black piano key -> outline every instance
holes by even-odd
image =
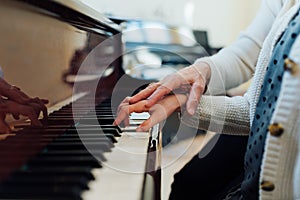
[[[88,124],[83,123],[79,123],[75,126],[66,126],[62,125],[56,126],[55,125],[45,126],[42,128],[40,128],[40,130],[45,132],[50,131],[50,132],[54,131],[58,130],[56,131],[64,130],[70,132],[75,131],[73,132],[83,131],[91,133],[103,133],[109,132],[113,130],[119,134],[123,132],[122,131],[120,127],[109,124],[105,125],[99,124],[92,124],[86,123]],[[40,127],[34,127],[31,129],[38,129]]]
[[[91,129],[84,127],[78,127],[76,130],[70,129],[65,132],[68,133],[78,133],[78,131],[80,135],[95,133],[95,134],[99,133],[97,134],[112,134],[116,137],[120,137],[121,135],[121,133],[117,130],[119,129],[111,128],[107,128],[95,129]]]
[[[111,125],[107,124],[108,125],[101,125],[102,128],[110,128],[118,130],[119,133],[122,133],[123,132],[121,128],[120,127],[115,125]]]
[[[51,150],[84,150],[87,148],[93,150],[101,150],[105,152],[110,152],[112,147],[114,146],[113,143],[109,142],[84,142],[84,144],[81,142],[54,142],[47,145],[47,148]]]
[[[91,181],[84,177],[80,176],[72,175],[73,176],[61,175],[40,174],[40,176],[39,176],[32,174],[25,174],[27,175],[13,176],[8,180],[4,182],[4,185],[8,186],[21,187],[25,185],[30,185],[33,187],[39,186],[40,185],[52,187],[50,186],[76,186],[80,188],[81,190],[85,190],[89,189],[88,186],[88,182]]]
[[[103,141],[115,143],[117,142],[116,138],[111,134],[84,134],[78,135],[77,133],[75,134],[63,134],[58,137],[58,135],[54,134],[43,134],[41,139],[40,137],[38,140],[38,141],[43,142],[48,142],[56,140],[59,141],[72,141],[70,140],[79,141],[99,141],[103,142]],[[35,135],[24,135],[24,136],[16,138],[15,137],[13,142],[33,142],[37,141]],[[57,139],[53,139],[56,137],[57,137]],[[1,151],[0,153],[1,155]]]
[[[19,199],[42,200],[47,199],[47,200],[51,199],[60,200],[81,200],[81,188],[77,186],[66,186],[62,185],[56,186],[52,186],[34,185],[34,186],[27,184],[28,185],[23,185],[19,187],[13,186],[15,185],[0,185],[0,198],[3,199]]]
[[[94,118],[87,118],[85,117],[80,119],[79,122],[80,123],[85,124],[89,124],[94,125],[95,123],[97,124],[104,125],[109,124],[113,124],[113,123],[115,119],[114,117],[106,117],[98,116],[97,119],[98,123],[97,121],[96,123]]]
[[[122,133],[122,129],[119,126],[110,124],[102,124],[98,125],[100,124],[92,125],[88,124],[84,124],[81,122],[79,122],[78,125],[75,126],[75,128],[83,128],[87,127],[90,128],[94,128],[98,127],[102,129],[115,129],[120,133]]]
[[[53,121],[62,120],[71,121],[71,123],[73,119],[88,119],[92,120],[99,119],[97,120],[106,119],[114,119],[114,116],[112,114],[96,113],[92,113],[90,114],[82,114],[82,116],[78,114],[74,115],[65,115],[49,116],[48,119],[49,121]],[[45,122],[47,122],[46,120]]]
[[[121,135],[117,129],[111,128],[104,128],[102,129],[104,133],[107,133],[112,134],[116,137],[120,137]]]
[[[73,138],[77,138],[79,137],[85,139],[98,139],[98,138],[100,139],[104,137],[104,138],[108,138],[111,142],[116,143],[117,141],[113,134],[92,134],[94,133],[90,134],[89,133],[87,134],[82,134],[79,136],[76,132],[75,134],[71,133],[65,133],[67,134],[60,135],[59,138],[66,138],[64,139]]]
[[[114,144],[111,142],[98,142],[88,141],[80,142],[82,141],[66,142],[61,142],[57,141],[50,143],[48,143],[44,141],[33,141],[29,149],[39,149],[42,147],[47,145],[48,150],[49,149],[56,150],[84,150],[88,148],[88,149],[93,150],[100,150],[106,152],[110,152],[112,147],[114,147]],[[18,148],[19,144],[24,144],[24,141],[16,141],[15,143],[9,144],[4,144],[0,146],[4,148],[8,146],[13,146],[14,148]],[[26,148],[25,152],[27,150]],[[0,161],[1,163],[1,158]]]
[[[52,125],[59,124],[66,125],[70,125],[74,124],[74,120],[73,118],[65,119],[59,119],[61,120],[53,119],[49,118],[49,119],[43,121],[43,124],[46,125]]]
[[[51,137],[46,137],[42,136],[42,137],[37,139],[34,137],[21,137],[14,139],[13,143],[14,142],[52,142],[90,142],[112,142],[110,138],[105,136],[106,135],[100,135],[97,137],[92,137],[81,136],[77,135],[73,137],[64,137],[60,136],[54,139],[52,134]]]
[[[68,128],[64,129],[58,129],[60,128],[54,129],[47,129],[47,127],[38,127],[30,126],[32,127],[27,127],[22,130],[21,130],[17,132],[13,132],[17,134],[17,135],[24,134],[31,134],[29,135],[37,134],[41,135],[48,134],[54,134],[52,135],[57,136],[64,133],[67,129]]]
[[[47,148],[43,150],[42,154],[39,155],[42,156],[48,156],[46,157],[53,156],[78,156],[95,157],[97,159],[98,159],[103,162],[104,161],[106,161],[106,159],[103,154],[103,152],[98,150],[98,151],[79,150],[48,150]]]
[[[77,136],[79,137],[73,138],[67,138],[59,137],[53,140],[53,142],[93,142],[97,143],[98,142],[100,143],[111,142],[107,137],[97,138],[88,138]]]
[[[95,177],[91,174],[92,169],[101,167],[101,162],[107,161],[102,153],[109,151],[117,141],[116,137],[121,136],[122,131],[120,127],[111,125],[115,117],[111,114],[110,105],[106,108],[99,106],[95,109],[96,115],[85,110],[83,105],[79,113],[82,114],[82,119],[73,119],[72,106],[68,105],[63,107],[61,110],[50,114],[49,121],[43,122],[44,126],[42,127],[24,126],[22,130],[17,133],[20,137],[16,142],[29,142],[34,146],[44,146],[43,150],[12,175],[8,181],[0,186],[0,192],[5,188],[6,193],[1,193],[2,196],[13,194],[14,197],[20,198],[39,199],[57,197],[64,199],[80,199],[80,193],[83,189],[87,189],[87,183]],[[39,192],[35,192],[32,188],[40,188]],[[61,188],[62,185],[66,190],[56,190],[56,188]],[[38,135],[38,140],[34,137]],[[96,120],[97,124],[93,124]],[[12,190],[16,187],[16,191]]]
[[[72,176],[79,176],[84,177],[89,180],[95,180],[95,178],[93,174],[91,172],[92,168],[90,167],[73,167],[75,166],[69,167],[43,167],[31,166],[25,165],[19,170],[15,172],[14,172],[13,176],[29,176],[29,174],[33,176],[43,176],[44,174],[56,176],[56,175],[61,176],[61,175]]]
[[[111,128],[102,128],[102,130],[104,133],[105,134],[112,134],[116,137],[120,137],[121,135],[121,134],[117,129]]]
[[[96,168],[100,168],[101,167],[101,163],[96,159],[92,157],[80,156],[38,156],[40,157],[36,157],[30,161],[29,162],[29,167],[34,166],[54,166],[52,167],[59,166],[83,166]]]

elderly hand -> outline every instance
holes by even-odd
[[[129,123],[129,114],[133,112],[141,113],[142,112],[149,112],[150,114],[150,118],[144,121],[136,130],[139,131],[146,131],[150,129],[151,127],[167,118],[170,115],[175,111],[179,109],[183,105],[185,104],[187,100],[187,96],[183,94],[175,94],[171,95],[168,95],[161,99],[155,104],[151,107],[149,108],[147,105],[147,100],[142,100],[137,102],[133,104],[130,104],[129,99],[130,101],[130,97],[125,98],[118,108],[118,111],[117,116],[114,122],[114,125],[118,125],[122,123],[123,121],[127,126]]]
[[[205,91],[206,86],[210,79],[210,69],[209,65],[203,62],[196,62],[196,63],[177,72],[166,77],[160,81],[156,83],[150,84],[148,87],[132,97],[128,98],[127,100],[129,104],[134,104],[140,101],[145,100],[147,101],[143,101],[145,107],[150,108],[160,100],[166,95],[177,89],[189,90],[189,96],[186,107],[189,114],[193,115],[196,109],[202,95]]]

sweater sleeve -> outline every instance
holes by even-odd
[[[202,96],[201,101],[194,115],[190,115],[185,112],[183,112],[182,120],[186,125],[204,130],[216,132],[237,135],[248,135],[250,130],[249,117],[249,104],[246,98],[239,96],[234,97],[218,96]]]
[[[235,86],[247,80],[252,77],[259,54],[263,43],[271,28],[276,17],[280,11],[282,6],[282,0],[263,0],[261,7],[255,18],[245,31],[241,33],[237,40],[231,45],[225,48],[215,55],[210,57],[202,58],[195,62],[202,61],[208,63],[211,68],[211,78],[208,89],[208,92],[213,95],[220,94],[224,94],[227,89]],[[241,135],[245,135],[249,134],[250,128],[250,105],[249,98],[246,96],[229,97],[221,96],[202,96],[199,106],[197,108],[196,113],[192,116],[184,112],[182,119],[183,123],[196,128],[222,133]],[[248,92],[247,95],[254,95]]]
[[[236,86],[246,81],[251,78],[254,72],[257,59],[263,43],[276,17],[279,12],[282,5],[281,0],[263,0],[259,10],[256,16],[253,20],[251,24],[241,33],[234,43],[229,46],[224,48],[216,54],[210,57],[200,58],[195,62],[203,61],[209,64],[211,68],[211,79],[209,85],[211,94],[223,94],[228,89]]]

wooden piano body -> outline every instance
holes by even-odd
[[[51,122],[43,122],[45,127],[41,129],[27,126],[22,130],[16,132],[16,136],[10,137],[0,142],[0,199],[131,199],[160,199],[160,131],[157,126],[149,133],[135,133],[130,130],[122,133],[118,140],[100,162],[101,168],[84,165],[83,169],[77,166],[76,159],[86,156],[94,164],[93,156],[87,154],[91,151],[85,149],[81,137],[75,128],[83,124],[79,115],[85,120],[89,118],[91,110],[81,110],[72,122],[72,101],[80,102],[74,105],[85,108],[85,100],[96,102],[96,107],[86,107],[97,113],[95,115],[99,124],[88,124],[89,134],[83,138],[90,141],[95,136],[95,132],[103,127],[109,126],[101,117],[101,113],[113,115],[116,106],[126,95],[131,95],[134,90],[148,82],[134,79],[126,75],[122,67],[122,54],[123,48],[121,31],[119,26],[95,11],[76,0],[2,0],[0,8],[0,65],[3,69],[5,81],[18,86],[30,95],[49,99],[49,110]],[[53,157],[47,155],[46,160],[50,158],[62,163],[65,168],[53,161],[48,161],[49,165],[38,163],[36,157],[45,161],[43,155],[55,141],[68,141],[69,132],[73,139],[77,135],[74,144],[80,145],[80,151],[67,151],[60,146],[63,152],[51,151]],[[78,182],[82,183],[82,179],[86,180],[86,176],[92,176],[94,180],[85,181],[83,188],[78,187]],[[133,151],[133,154],[144,154],[144,158],[121,153],[125,151]],[[75,180],[72,176],[72,170],[76,178],[81,180]],[[131,166],[136,167],[133,171],[129,170]],[[113,103],[110,99],[113,93],[114,98]],[[122,83],[115,87],[120,79]],[[68,143],[61,143],[68,145],[75,145]],[[70,159],[75,157],[75,161]]]

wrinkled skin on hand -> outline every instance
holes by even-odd
[[[173,74],[167,76],[160,81],[156,83],[151,84],[145,89],[140,92],[129,99],[129,103],[132,104],[142,100],[147,99],[148,101],[146,105],[147,107],[151,107],[155,104],[166,95],[170,94],[171,92],[175,92],[176,90],[183,91],[189,90],[184,93],[189,93],[189,94],[186,106],[187,111],[190,115],[194,115],[197,105],[198,105],[202,95],[205,91],[208,83],[210,79],[210,67],[205,63],[200,62],[192,65],[188,67],[184,68]]]
[[[130,104],[129,101],[130,97],[124,99],[123,101],[118,108],[118,113],[116,118],[114,122],[114,125],[119,125],[123,122],[126,125],[130,124],[129,123],[129,114],[133,112],[141,113],[142,112],[149,112],[150,116],[150,117],[141,124],[136,130],[139,131],[148,131],[151,127],[167,118],[169,116],[175,111],[179,109],[186,103],[187,97],[186,95],[182,94],[172,94],[174,95],[169,95],[160,100],[150,108],[147,105],[147,100],[145,100],[139,101],[133,104]]]
[[[125,98],[121,103],[118,109],[117,116],[114,122],[115,126],[123,123],[128,126],[129,120],[129,114],[133,112],[150,112],[150,118],[140,125],[137,129],[137,131],[145,131],[147,130],[157,123],[165,119],[176,110],[181,109],[184,104],[187,111],[190,115],[194,114],[198,105],[202,95],[205,91],[210,78],[211,73],[209,65],[203,62],[196,63],[164,78],[159,82],[150,84],[149,86],[134,96]]]

